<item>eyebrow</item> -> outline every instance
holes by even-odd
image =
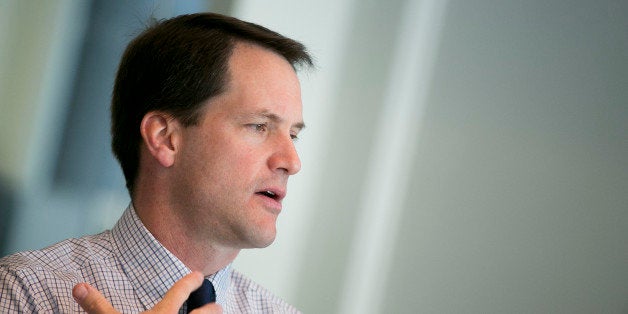
[[[252,114],[252,116],[257,116],[264,117],[276,123],[280,123],[284,121],[284,119],[277,115],[267,110],[263,110]],[[291,125],[291,128],[295,128],[299,131],[303,130],[306,126],[305,126],[304,122],[300,121]]]

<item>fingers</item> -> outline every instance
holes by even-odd
[[[119,314],[98,290],[86,283],[80,283],[75,285],[72,291],[72,294],[77,303],[80,305],[83,310],[90,314]]]
[[[176,313],[192,292],[201,286],[204,278],[200,272],[192,272],[179,280],[171,287],[160,302],[155,305],[151,312],[158,313]],[[222,313],[220,312],[208,312],[211,313]]]
[[[164,297],[153,309],[148,311],[150,313],[177,313],[179,309],[187,299],[190,293],[201,286],[203,279],[203,275],[198,272],[192,272],[181,279],[174,284]],[[119,314],[98,290],[86,283],[80,283],[73,287],[72,293],[73,297],[83,310],[90,314]],[[192,313],[222,313],[222,307],[215,303],[210,303],[193,311]]]
[[[210,303],[205,305],[190,312],[190,314],[203,314],[201,313],[210,314],[221,314],[223,313],[222,308],[219,304],[215,303]]]

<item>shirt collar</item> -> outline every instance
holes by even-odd
[[[218,272],[207,277],[206,278],[211,281],[214,286],[216,293],[216,302],[222,306],[225,307],[227,299],[227,293],[231,284],[231,273],[232,271],[231,267],[231,263],[224,268],[218,271]]]
[[[138,297],[146,309],[151,309],[161,300],[167,291],[178,280],[191,272],[178,258],[159,243],[143,224],[137,215],[131,203],[112,230],[114,246],[121,261],[122,267],[136,291]],[[231,264],[207,277],[215,287],[218,303],[224,307],[227,299],[227,292],[230,286]]]

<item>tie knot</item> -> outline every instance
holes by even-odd
[[[214,287],[212,283],[208,279],[204,279],[202,285],[196,290],[191,293],[187,301],[187,306],[188,312],[191,311],[208,303],[212,303],[216,301],[216,295]]]

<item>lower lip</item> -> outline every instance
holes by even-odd
[[[261,198],[262,203],[263,203],[265,208],[269,209],[272,213],[277,214],[279,214],[282,209],[282,203],[276,200],[259,194],[254,194],[258,197]]]

